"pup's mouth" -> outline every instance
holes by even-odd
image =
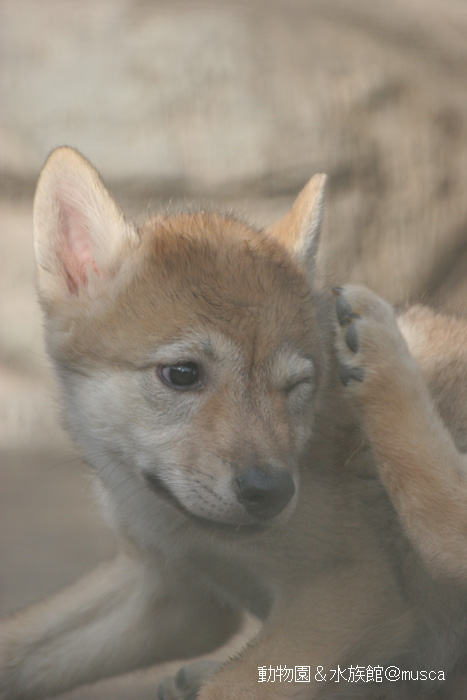
[[[235,524],[214,520],[197,515],[193,513],[183,505],[157,475],[152,472],[146,471],[142,473],[146,483],[149,488],[165,501],[203,528],[229,534],[240,535],[257,534],[265,529],[264,523]]]

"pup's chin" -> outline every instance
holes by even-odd
[[[247,523],[236,523],[219,521],[198,515],[194,513],[184,506],[158,476],[152,472],[146,471],[143,474],[147,486],[162,499],[199,526],[206,529],[218,531],[220,533],[239,535],[251,535],[264,531],[271,523],[267,523],[258,521]]]

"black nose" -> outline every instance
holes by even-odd
[[[264,519],[271,518],[279,514],[289,502],[295,492],[295,486],[291,474],[287,471],[264,471],[257,468],[251,468],[236,478],[237,499],[245,508],[250,515]]]

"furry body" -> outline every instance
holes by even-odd
[[[466,442],[466,330],[462,323],[443,319],[424,309],[411,310],[399,323],[419,364],[412,358],[390,307],[366,289],[349,286],[338,292],[337,315],[332,291],[316,288],[313,281],[324,189],[324,176],[315,176],[300,194],[290,213],[267,231],[257,231],[230,217],[204,213],[152,218],[138,231],[124,218],[91,165],[70,148],[56,150],[44,167],[36,194],[34,220],[39,294],[45,314],[47,344],[60,380],[68,428],[96,473],[105,510],[121,541],[118,557],[64,592],[3,622],[0,634],[0,690],[4,699],[45,697],[93,680],[175,658],[193,657],[217,648],[233,634],[245,609],[265,620],[262,630],[242,654],[217,670],[199,666],[161,684],[159,698],[212,700],[344,698],[452,698],[462,684],[467,648],[467,593],[465,563],[458,563],[466,541],[462,493]],[[442,671],[447,681],[369,684],[321,682],[312,675],[310,683],[258,683],[258,666],[329,668],[376,665]],[[436,351],[425,341],[431,325],[444,329]],[[441,498],[434,491],[455,473],[458,483]],[[435,448],[446,458],[429,467]]]

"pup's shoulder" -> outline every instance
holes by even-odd
[[[437,362],[442,358],[451,361],[455,359],[467,362],[467,319],[446,315],[438,312],[427,306],[419,304],[411,307],[399,315],[397,319],[399,327],[405,338],[412,354],[422,366],[427,366],[431,363]]]
[[[431,393],[444,420],[454,437],[459,449],[467,449],[467,318],[444,315],[424,305],[415,305],[398,316],[398,325],[405,338],[411,353],[419,364]]]

